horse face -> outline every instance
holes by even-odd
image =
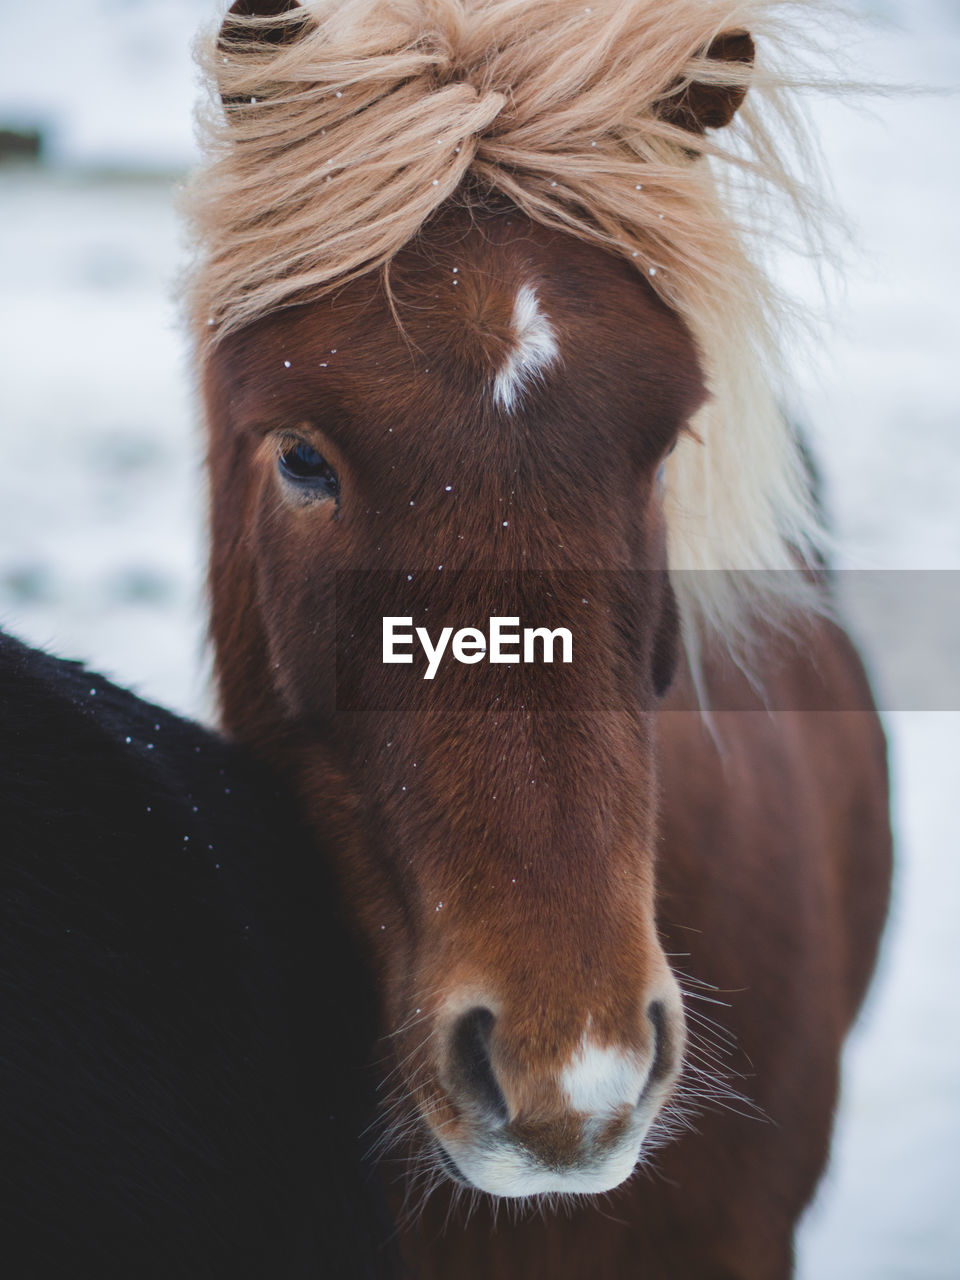
[[[436,1165],[461,1182],[503,1196],[610,1189],[627,1177],[677,1074],[684,1033],[679,994],[657,937],[654,915],[656,780],[652,713],[669,678],[676,637],[656,479],[663,459],[704,395],[690,335],[624,263],[504,212],[478,222],[456,213],[435,224],[392,265],[391,298],[368,276],[323,300],[286,310],[222,342],[206,370],[213,508],[213,621],[227,728],[273,750],[298,776],[307,807],[335,854],[347,897],[379,966],[394,1068],[390,1081],[399,1135],[420,1134]],[[491,663],[474,636],[471,662],[447,656],[429,681],[417,649],[408,665],[382,662],[383,617],[406,616],[437,642],[444,626],[486,628],[492,616],[572,632],[572,661]]]

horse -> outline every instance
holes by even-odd
[[[184,197],[196,255],[185,289],[203,403],[210,496],[210,624],[223,729],[283,775],[323,844],[377,980],[383,1042],[382,1114],[376,1147],[410,1273],[425,1278],[781,1280],[792,1272],[794,1228],[827,1162],[842,1043],[868,986],[887,907],[891,854],[884,736],[860,659],[834,615],[815,490],[776,389],[785,310],[762,265],[772,195],[803,219],[817,207],[768,122],[770,110],[801,133],[785,68],[799,24],[781,28],[774,0],[313,0],[238,0],[203,49],[212,101],[204,122],[207,156]],[[431,674],[413,645],[456,648]]]
[[[372,996],[359,959],[336,983],[327,979],[352,948],[326,878],[281,786],[242,749],[137,697],[75,663],[60,661],[0,634],[0,1027],[0,1224],[10,1280],[71,1274],[108,1277],[303,1277],[324,1274],[382,1280],[399,1274],[389,1246],[390,1217],[357,1141],[371,1107],[363,1067],[370,1048]]]

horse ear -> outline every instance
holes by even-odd
[[[251,24],[245,27],[230,20],[234,18],[266,18],[283,15],[302,8],[298,0],[236,0],[228,11],[218,37],[218,46],[224,48],[246,38],[255,39],[259,42],[278,44],[290,43],[301,35],[309,23],[309,16],[304,11],[299,21],[280,22],[274,25],[267,23]]]
[[[729,125],[746,97],[747,86],[694,81],[659,104],[658,113],[664,121],[701,136],[707,128],[720,128]],[[751,68],[755,60],[755,46],[751,35],[742,29],[720,34],[705,51],[705,58],[722,63],[738,63]]]

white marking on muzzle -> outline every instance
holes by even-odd
[[[613,1047],[603,1047],[590,1040],[586,1031],[580,1044],[561,1074],[561,1087],[572,1109],[591,1116],[615,1111],[638,1103],[649,1067],[635,1055]]]
[[[493,1195],[510,1198],[519,1198],[547,1194],[598,1194],[614,1189],[631,1175],[639,1158],[641,1134],[636,1128],[616,1151],[608,1153],[599,1161],[586,1163],[583,1167],[560,1171],[541,1166],[525,1152],[507,1143],[500,1143],[493,1149],[451,1148],[451,1157],[472,1186]]]
[[[532,382],[543,378],[545,371],[559,356],[559,348],[553,327],[540,309],[538,297],[532,286],[522,285],[516,295],[512,317],[514,344],[502,368],[497,372],[493,386],[493,397],[495,404],[507,411],[512,410],[520,397]]]
[[[663,1101],[662,1092],[655,1088],[638,1107],[652,1064],[647,1055],[597,1043],[588,1023],[581,1040],[559,1075],[558,1084],[567,1106],[582,1118],[583,1133],[580,1162],[562,1169],[544,1163],[506,1130],[489,1131],[473,1141],[443,1140],[443,1145],[465,1179],[474,1186],[496,1196],[521,1197],[558,1193],[596,1194],[613,1189],[629,1177],[640,1158],[643,1140]],[[613,1147],[600,1140],[615,1116],[627,1122]]]

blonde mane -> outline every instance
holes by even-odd
[[[749,618],[815,602],[804,574],[765,572],[792,569],[816,555],[821,532],[800,450],[778,406],[780,355],[789,312],[765,271],[770,242],[788,226],[816,235],[820,203],[804,176],[804,130],[788,91],[811,80],[795,70],[799,32],[813,20],[810,4],[763,0],[341,0],[315,0],[278,18],[228,18],[219,38],[206,41],[200,53],[216,102],[201,121],[208,162],[191,183],[185,204],[198,251],[187,300],[201,356],[218,339],[281,307],[316,297],[352,278],[385,267],[443,204],[484,191],[506,196],[529,217],[626,257],[688,324],[702,351],[711,397],[668,462],[665,495],[670,563],[686,619],[707,624],[732,642],[749,633]],[[694,82],[749,89],[745,106],[731,128],[694,139],[662,107]],[[708,58],[705,52],[721,33],[749,29],[758,47],[756,66]]]

